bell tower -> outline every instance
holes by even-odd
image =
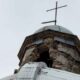
[[[25,64],[31,62],[42,62],[46,63],[48,67],[53,68],[64,70],[77,73],[80,73],[80,41],[77,36],[72,33],[72,32],[65,28],[61,26],[56,25],[57,19],[57,9],[59,8],[66,7],[66,5],[58,7],[57,4],[58,4],[56,1],[56,8],[48,10],[47,11],[55,10],[55,20],[53,21],[43,22],[43,24],[53,22],[55,22],[55,25],[51,25],[45,26],[34,33],[34,34],[27,37],[25,39],[18,54],[18,57],[20,61],[19,64],[20,68],[21,67]]]

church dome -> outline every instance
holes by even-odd
[[[36,31],[35,33],[37,33],[47,30],[51,30],[60,32],[70,34],[74,35],[73,34],[70,30],[69,30],[61,26],[55,25],[48,25],[50,26],[45,26],[42,28]]]

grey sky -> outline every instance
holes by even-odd
[[[54,18],[54,11],[46,13],[45,10],[52,8],[56,7],[55,6],[55,1],[57,0],[0,0],[0,78],[10,75],[13,73],[15,68],[18,68],[18,65],[19,61],[17,57],[17,55],[21,46],[23,42],[25,37],[31,34],[32,34],[38,29],[44,26],[44,25],[41,24],[41,22],[49,20],[53,20]],[[80,8],[79,10],[80,6],[80,0],[58,0],[59,2],[59,6],[67,4],[68,6],[68,7],[61,9],[58,10],[58,22],[57,24],[62,26],[70,30],[75,34],[79,36],[80,34]]]

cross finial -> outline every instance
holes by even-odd
[[[52,9],[47,10],[47,12],[50,11],[55,10],[55,20],[46,22],[41,23],[44,24],[54,22],[55,22],[55,26],[57,23],[57,9],[62,8],[68,6],[66,5],[58,7],[58,2],[56,0],[56,7]]]

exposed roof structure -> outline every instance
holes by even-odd
[[[55,25],[48,25],[50,26],[46,26],[36,31],[35,33],[37,33],[47,30],[51,30],[60,32],[65,33],[72,34],[73,36],[73,33],[69,30],[61,26]]]
[[[18,73],[12,76],[11,76],[8,77],[0,80],[80,80],[80,75],[73,73],[61,70],[50,68],[47,67],[45,63],[41,62],[36,63],[34,62],[32,63],[27,63],[22,67]]]

